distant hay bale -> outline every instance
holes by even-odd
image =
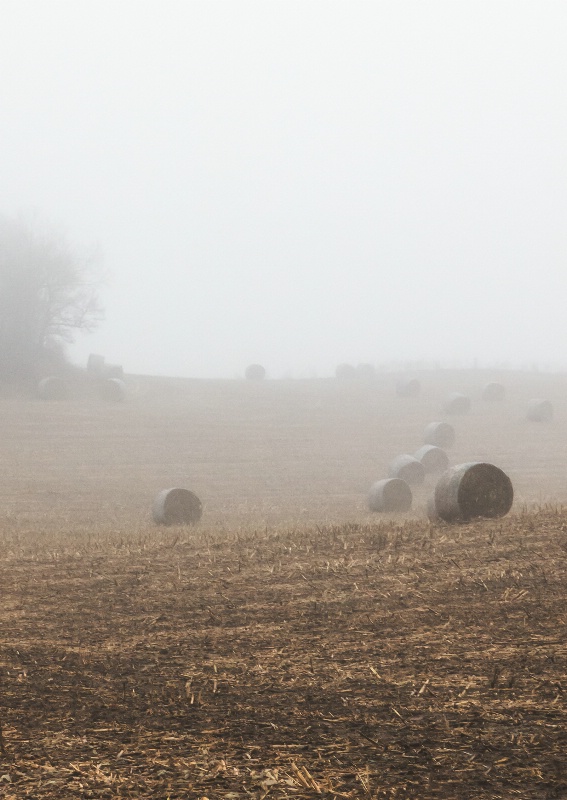
[[[454,393],[450,394],[443,407],[444,413],[448,414],[457,415],[467,414],[470,410],[471,406],[471,399],[466,395],[455,391]]]
[[[410,510],[412,503],[412,494],[410,486],[403,480],[395,478],[391,478],[378,481],[372,485],[368,497],[368,503],[370,511],[387,513],[390,512],[404,512]]]
[[[112,364],[105,364],[102,372],[102,376],[107,379],[117,379],[122,380],[124,376],[124,371],[122,365]]]
[[[104,371],[105,363],[105,357],[101,355],[95,354],[89,354],[87,362],[87,372],[92,375],[97,376],[102,376]]]
[[[425,444],[433,445],[442,448],[449,448],[455,444],[455,431],[452,425],[446,422],[433,422],[426,426],[424,433],[424,440]]]
[[[499,468],[489,463],[479,462],[472,462],[455,466],[443,474],[436,485],[434,499],[434,511],[439,518],[446,522],[465,522],[475,518],[491,518],[502,517],[508,513],[512,505],[514,492],[510,478]]]
[[[364,380],[373,380],[376,376],[376,371],[374,365],[369,363],[362,363],[357,365],[356,370],[356,374],[359,379]]]
[[[266,370],[262,365],[258,364],[251,364],[246,368],[245,373],[245,378],[248,380],[258,381],[264,379],[266,375]]]
[[[502,402],[505,398],[506,390],[503,384],[496,382],[489,382],[484,387],[482,393],[482,400],[490,402]]]
[[[98,388],[100,396],[103,400],[110,402],[119,402],[124,400],[126,395],[126,386],[124,382],[118,378],[108,378],[101,381]]]
[[[440,473],[446,471],[449,467],[449,458],[443,449],[437,446],[428,444],[423,446],[414,454],[414,458],[421,462],[424,468],[426,474]]]
[[[337,379],[342,380],[352,380],[356,378],[357,374],[356,369],[352,364],[342,363],[337,366],[335,371],[335,375]]]
[[[540,422],[548,422],[553,419],[554,411],[553,406],[550,401],[541,399],[533,399],[529,401],[527,411],[527,418],[529,421]]]
[[[52,401],[60,401],[68,399],[70,392],[68,383],[62,378],[55,376],[49,376],[42,379],[38,385],[38,394],[43,400]]]
[[[153,519],[157,524],[170,525],[179,525],[194,524],[199,521],[202,515],[202,504],[198,497],[192,492],[186,489],[180,488],[169,488],[161,491],[157,496],[154,502],[153,509]]]
[[[425,479],[425,469],[422,463],[412,456],[408,454],[404,454],[397,457],[390,463],[389,470],[389,477],[401,479],[411,486],[419,485],[423,483]]]
[[[396,394],[400,397],[411,398],[418,397],[421,387],[420,381],[416,378],[400,378],[396,384]]]

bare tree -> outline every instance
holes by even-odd
[[[14,219],[0,216],[0,382],[34,377],[48,354],[62,349],[65,343],[71,342],[78,331],[90,331],[102,320],[102,312],[98,297],[99,280],[97,280],[93,258],[80,257],[72,252],[64,237],[46,229],[35,219],[20,217]]]

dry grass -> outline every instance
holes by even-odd
[[[420,445],[420,435],[455,375],[422,381],[422,397],[402,406],[391,385],[353,386],[332,382],[233,384],[139,381],[127,406],[109,406],[86,399],[55,406],[4,398],[0,423],[6,476],[2,486],[0,581],[2,588],[1,798],[280,798],[291,797],[410,798],[567,798],[564,758],[566,730],[567,513],[553,506],[523,512],[521,502],[551,496],[563,501],[562,379],[518,375],[502,408],[479,406],[459,422],[452,462],[491,458],[511,474],[520,498],[513,517],[456,527],[434,526],[419,518],[380,521],[366,510],[366,491],[395,453]],[[158,529],[148,521],[155,491],[169,485],[186,485],[205,500],[203,524],[196,528]],[[520,417],[536,380],[549,381],[539,391],[555,398],[556,422],[536,430]],[[472,372],[457,387],[471,392]],[[487,377],[478,376],[478,397]]]

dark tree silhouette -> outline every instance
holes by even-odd
[[[40,225],[37,219],[0,217],[0,381],[7,382],[36,377],[40,374],[45,363],[53,362],[57,355],[61,361],[64,344],[72,341],[78,331],[90,331],[102,320],[102,314],[97,291],[100,284],[93,268],[93,259],[80,257],[74,254],[64,238]]]

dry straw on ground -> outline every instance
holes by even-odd
[[[392,382],[272,381],[258,388],[241,381],[190,381],[142,378],[128,410],[90,400],[51,404],[5,396],[0,417],[0,437],[5,464],[0,503],[1,671],[2,682],[0,791],[5,799],[120,798],[259,800],[318,797],[358,800],[492,800],[561,798],[566,792],[565,757],[567,706],[565,699],[567,600],[567,513],[555,508],[454,525],[371,515],[364,495],[377,464],[410,446],[414,449],[433,410],[454,386],[482,386],[478,371],[468,376],[443,371],[426,376],[428,391],[422,402],[395,402]],[[466,461],[473,452],[487,453],[507,468],[522,499],[565,498],[565,462],[567,375],[506,374],[510,398],[504,414],[481,402],[472,417],[459,419],[454,459]],[[156,527],[148,518],[148,497],[182,478],[196,479],[208,506],[203,525]],[[529,398],[542,396],[556,403],[557,421],[552,425],[521,424]],[[415,511],[422,513],[423,489]]]
[[[373,484],[369,492],[368,499],[369,509],[374,512],[390,513],[397,512],[405,512],[411,509],[412,501],[412,494],[410,486],[403,480],[396,478],[391,478],[378,481]]]
[[[275,800],[322,797],[355,800],[502,800],[564,797],[567,790],[565,759],[567,716],[565,685],[567,602],[567,516],[563,511],[544,511],[453,527],[422,522],[246,529],[230,532],[93,525],[63,533],[61,522],[37,531],[4,521],[1,533],[0,564],[2,641],[1,792],[6,800],[80,798]]]

